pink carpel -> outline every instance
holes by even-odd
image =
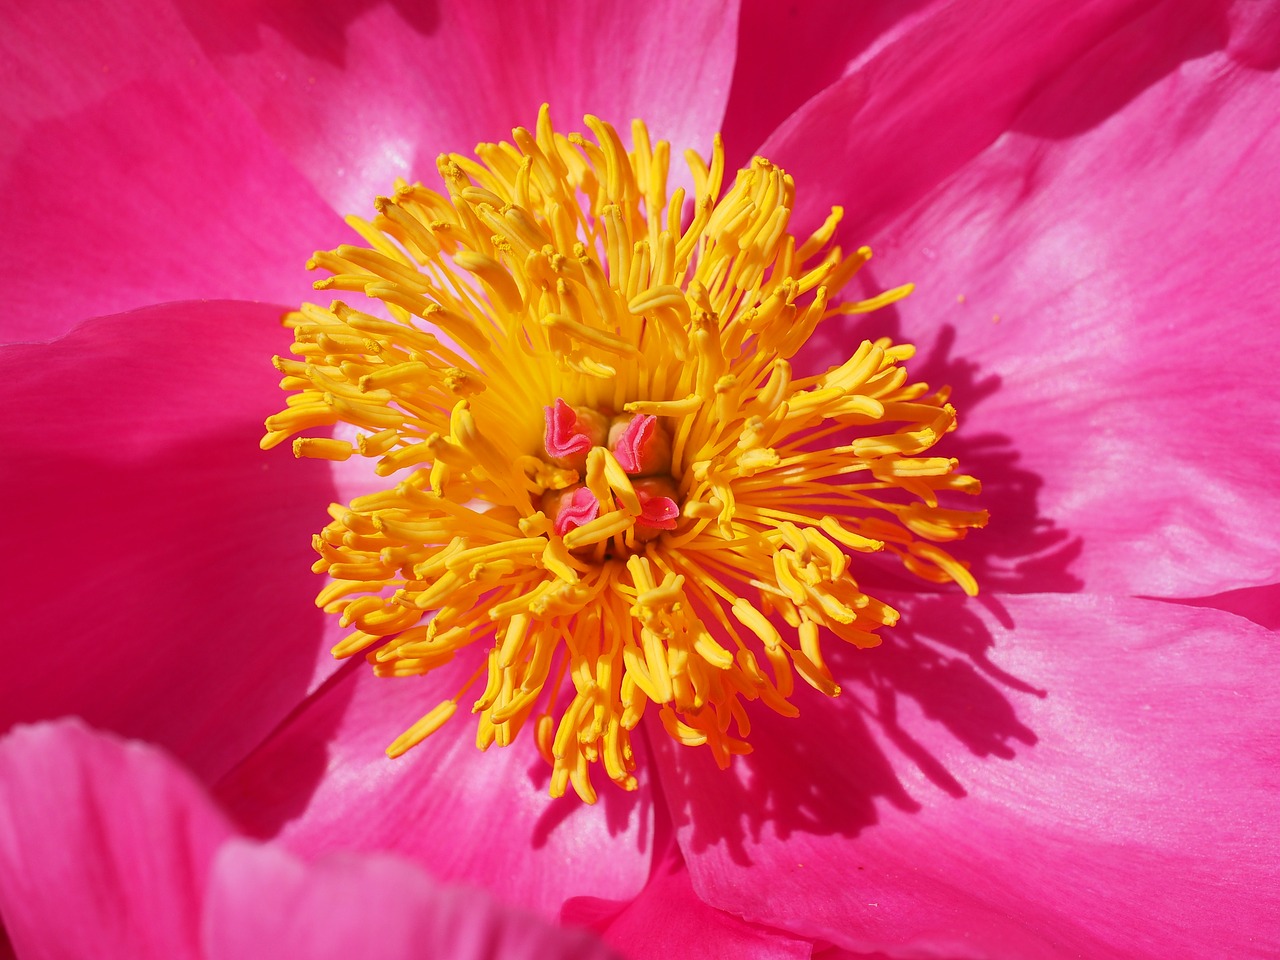
[[[586,487],[579,487],[561,501],[554,523],[554,529],[557,536],[562,536],[570,530],[583,525],[597,518],[600,510],[600,503],[594,494]]]
[[[665,530],[671,530],[676,528],[680,511],[678,505],[670,496],[652,495],[641,489],[636,489],[637,497],[640,503],[642,512],[636,520],[636,525]]]
[[[557,399],[553,406],[545,407],[545,425],[544,443],[547,453],[554,458],[566,458],[586,453],[592,447],[592,441],[588,432],[580,422],[572,406],[562,399]]]
[[[619,464],[630,474],[643,473],[642,463],[652,441],[656,423],[656,417],[652,415],[638,415],[631,420],[617,440],[613,452]]]

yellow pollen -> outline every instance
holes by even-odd
[[[366,459],[386,488],[329,509],[331,521],[315,539],[316,570],[329,577],[316,602],[353,631],[332,650],[340,658],[364,652],[376,675],[394,678],[425,674],[457,657],[475,670],[452,698],[433,705],[386,750],[397,757],[442,727],[469,696],[479,749],[510,744],[526,726],[552,769],[551,792],[594,801],[593,767],[627,790],[637,786],[631,736],[650,703],[675,741],[709,751],[721,767],[750,749],[747,701],[793,717],[795,676],[830,697],[840,692],[820,649],[824,638],[872,648],[899,614],[857,586],[865,564],[895,560],[926,581],[977,591],[971,571],[942,547],[986,522],[986,511],[961,508],[956,501],[980,488],[951,458],[929,453],[957,423],[947,392],[909,381],[904,365],[915,349],[883,339],[863,342],[836,365],[814,374],[793,359],[819,325],[890,304],[910,292],[909,284],[860,300],[845,287],[871,253],[866,247],[845,255],[832,241],[843,212],[837,207],[814,234],[799,240],[788,231],[796,186],[786,173],[760,157],[728,183],[719,137],[708,159],[686,153],[694,190],[669,189],[670,148],[634,121],[629,151],[613,126],[587,116],[588,135],[556,133],[544,106],[534,130],[437,161],[444,192],[400,181],[372,220],[348,219],[365,243],[316,253],[308,266],[329,272],[315,287],[348,297],[323,307],[308,303],[285,319],[295,338],[289,356],[274,359],[289,400],[266,422],[265,449],[292,437],[294,455],[331,460]],[[341,422],[350,441],[326,435]]]

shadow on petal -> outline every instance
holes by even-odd
[[[1212,596],[1182,600],[1168,600],[1164,598],[1149,598],[1190,606],[1214,608],[1240,616],[1273,631],[1280,631],[1280,583],[1227,591]]]
[[[850,696],[831,701],[815,691],[805,690],[796,694],[800,717],[783,718],[763,709],[751,709],[753,753],[735,758],[729,770],[718,770],[709,752],[676,744],[654,719],[646,721],[661,784],[677,832],[688,831],[689,854],[724,845],[727,856],[744,867],[752,863],[747,847],[758,845],[765,830],[783,840],[795,833],[854,836],[877,821],[876,801],[882,801],[909,812],[917,809],[872,734],[865,705]],[[842,762],[837,766],[829,762],[835,744]]]
[[[883,644],[872,650],[856,650],[828,637],[823,654],[843,692],[832,700],[797,683],[798,719],[782,718],[759,704],[750,704],[752,754],[736,758],[729,772],[720,772],[704,751],[679,747],[651,723],[652,745],[673,820],[688,854],[722,844],[735,863],[750,864],[749,852],[766,833],[782,841],[795,833],[854,836],[876,822],[881,804],[909,813],[921,809],[910,785],[925,781],[952,797],[965,797],[967,789],[929,745],[943,735],[979,758],[1009,759],[1037,743],[1036,733],[1020,719],[1007,694],[1015,691],[1043,698],[1047,693],[993,663],[994,637],[983,616],[1008,629],[1015,625],[997,594],[1009,592],[1075,592],[1082,584],[1069,572],[1081,542],[1040,514],[1036,500],[1043,480],[1019,466],[1015,438],[994,434],[965,437],[963,415],[1000,389],[1000,377],[983,374],[978,363],[951,355],[956,331],[942,326],[908,366],[913,377],[936,388],[950,384],[962,427],[939,442],[935,453],[959,458],[961,469],[982,479],[983,494],[955,505],[992,511],[992,525],[946,547],[972,567],[985,593],[973,601],[913,578],[888,558],[857,554],[852,569],[861,586],[901,611],[900,623],[882,631]],[[848,354],[860,340],[888,336],[897,342],[922,339],[901,334],[898,312],[890,308],[865,317],[827,323],[794,360],[798,372],[811,373]],[[863,278],[869,290],[883,289],[869,274]]]
[[[650,790],[627,791],[618,788],[604,777],[603,769],[592,770],[594,784],[599,792],[595,808],[603,818],[608,835],[617,837],[638,828],[638,842],[644,850],[652,847],[653,798]],[[567,796],[551,801],[535,822],[532,838],[533,846],[539,849],[547,845],[555,833],[571,820],[583,805],[571,788]],[[528,766],[529,781],[542,793],[549,789],[552,768],[540,756]],[[653,776],[644,737],[635,737],[632,742],[636,760],[636,777],[643,783]],[[520,736],[532,736],[533,730],[527,730]]]
[[[304,858],[339,850],[384,850],[415,859],[437,877],[508,891],[510,901],[554,918],[567,898],[592,894],[621,901],[633,897],[643,885],[652,861],[653,811],[649,781],[643,777],[635,795],[602,783],[599,802],[593,809],[572,796],[554,802],[528,772],[542,763],[528,729],[507,746],[477,751],[474,721],[465,711],[405,755],[389,760],[383,749],[416,718],[443,699],[454,695],[485,658],[481,649],[470,649],[423,677],[376,677],[362,658],[355,658],[314,694],[229,776],[217,785],[215,795],[244,832],[257,839],[273,838]]]
[[[266,840],[277,836],[288,823],[305,814],[313,795],[331,766],[329,744],[339,730],[352,696],[351,685],[347,680],[352,671],[368,670],[367,664],[358,659],[343,662],[323,684],[300,700],[286,718],[214,786],[218,801],[236,817],[242,830],[255,839]],[[295,733],[297,729],[305,730],[305,737]]]
[[[750,704],[752,753],[735,759],[730,771],[718,771],[706,751],[678,746],[656,725],[649,726],[664,791],[677,831],[687,834],[694,854],[722,843],[735,863],[750,865],[749,848],[759,844],[764,833],[784,842],[792,834],[855,836],[878,821],[877,808],[882,802],[909,813],[921,809],[907,784],[924,779],[956,799],[966,795],[966,788],[929,746],[943,731],[977,757],[1008,760],[1037,743],[1037,735],[1018,716],[1005,691],[1011,690],[1043,697],[1047,694],[990,662],[994,637],[970,604],[954,596],[923,594],[884,597],[903,612],[899,625],[885,632],[883,645],[865,652],[830,640],[823,646],[827,662],[842,689],[839,698],[828,698],[799,683],[794,701],[801,711],[797,718],[780,717],[758,704]],[[999,612],[1005,627],[1013,626],[1006,611]],[[911,717],[902,718],[909,701]]]
[[[261,33],[265,29],[277,34],[308,58],[324,61],[340,69],[347,64],[347,30],[353,22],[378,6],[388,5],[394,9],[403,25],[420,35],[427,36],[438,30],[440,19],[438,4],[432,0],[326,0],[318,3],[307,0],[239,0],[214,7],[196,0],[181,0],[177,5],[180,15],[205,49],[213,55],[253,53],[262,47]]]
[[[979,478],[984,488],[976,500],[992,514],[987,527],[971,533],[954,551],[962,559],[971,562],[973,572],[984,592],[1077,592],[1084,584],[1069,569],[1082,551],[1082,540],[1040,513],[1038,498],[1045,481],[1039,475],[1021,466],[1017,438],[999,433],[968,434],[964,428],[965,415],[1001,388],[1001,378],[995,374],[983,375],[976,361],[951,355],[957,332],[952,325],[943,326],[914,373],[934,387],[949,386],[952,390],[952,401],[959,411],[960,427],[939,444],[939,451],[958,459],[963,470]]]
[[[957,331],[950,323],[931,330],[904,330],[900,312],[893,305],[866,316],[827,320],[794,360],[798,371],[813,372],[831,365],[834,357],[847,357],[861,340],[888,337],[896,343],[915,343],[919,353],[906,364],[911,379],[928,383],[933,390],[948,386],[958,414],[958,428],[939,442],[929,453],[958,459],[960,471],[979,478],[983,491],[975,497],[954,496],[947,505],[969,510],[985,508],[991,515],[988,525],[945,547],[970,567],[984,592],[1077,592],[1084,584],[1070,569],[1082,551],[1082,540],[1041,514],[1038,501],[1045,479],[1021,465],[1017,438],[994,432],[972,435],[964,429],[967,415],[1002,388],[998,374],[984,373],[979,361],[953,354]],[[859,557],[858,581],[870,589],[916,591],[933,589],[891,563]],[[865,267],[855,281],[868,296],[892,285],[879,283],[871,269]]]
[[[1057,140],[1072,137],[1091,129],[1120,113],[1146,90],[1187,63],[1227,47],[1229,37],[1226,4],[1216,0],[1166,0],[1151,7],[1105,37],[1043,86],[1030,106],[1013,121],[1012,129]]]
[[[741,8],[736,65],[722,131],[730,169],[749,165],[752,154],[800,106],[841,77],[850,64],[920,12],[931,0],[863,0],[853,17],[845,2],[780,3],[775,0],[747,0]]]

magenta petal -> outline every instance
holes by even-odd
[[[974,160],[873,244],[895,281],[914,279],[918,290],[900,306],[900,332],[922,348],[925,379],[956,384],[962,429],[948,443],[987,484],[992,524],[964,546],[1013,558],[1033,558],[1038,535],[1008,500],[1032,496],[1039,514],[1079,546],[1070,572],[1093,591],[1192,597],[1280,581],[1280,499],[1275,496],[1280,440],[1265,411],[1280,347],[1280,232],[1258,210],[1280,209],[1280,128],[1271,122],[1280,92],[1280,77],[1239,66],[1228,53],[1204,51],[1206,39],[1167,5],[1159,10],[1186,34],[1146,17],[1064,73],[1029,103],[1010,134]],[[1014,589],[1050,587],[1033,581]]]
[[[458,960],[606,960],[613,954],[585,933],[555,928],[535,916],[502,907],[481,891],[441,887],[410,862],[387,856],[330,855],[308,866],[278,848],[239,841],[224,844],[215,862],[204,919],[206,960],[241,960],[253,957],[301,957],[307,960],[417,960],[428,956]]]
[[[843,78],[813,98],[773,133],[760,151],[786,169],[803,188],[797,192],[796,223],[818,226],[832,204],[843,204],[850,242],[862,243],[887,216],[906,207],[1002,134],[1032,92],[1135,14],[1141,0],[1012,4],[994,0],[941,4],[895,32],[883,46],[873,50]]]
[[[0,730],[17,721],[77,714],[98,726],[165,745],[203,777],[216,777],[256,744],[304,697],[315,675],[332,671],[325,629],[337,629],[312,604],[322,580],[310,573],[310,539],[333,493],[326,465],[258,449],[263,419],[281,404],[270,356],[288,345],[278,307],[240,303],[171,304],[88,322],[57,342],[0,348],[0,391],[6,416],[0,419],[0,496],[8,506],[4,539],[11,544],[0,563],[7,594],[6,668],[0,675]]]
[[[906,29],[928,10],[942,5],[940,0],[860,0],[854,11],[846,0],[807,0],[802,5],[789,0],[744,0],[740,15],[736,66],[722,130],[730,169],[746,166],[768,136],[809,99],[840,79],[853,60],[869,48],[884,46],[900,30]]]
[[[1280,583],[1264,586],[1223,592],[1212,596],[1188,599],[1180,601],[1189,605],[1215,608],[1247,618],[1273,631],[1280,631]]]
[[[630,960],[663,960],[673,957],[696,957],[706,960],[807,960],[812,955],[813,943],[763,929],[705,904],[694,893],[687,870],[677,858],[656,872],[637,899],[626,907],[608,926],[603,934],[607,942],[619,949]]]
[[[38,3],[7,10],[0,38],[0,61],[20,64],[1,87],[0,118],[5,130],[0,147],[0,254],[7,264],[5,312],[0,322],[0,342],[45,339],[60,334],[82,319],[175,299],[232,298],[293,303],[307,295],[311,278],[303,267],[314,249],[338,243],[350,233],[264,135],[251,115],[208,64],[167,4],[132,2],[127,16],[114,6]]]
[[[691,146],[706,150],[722,119],[735,54],[737,3],[729,0],[691,5],[680,0],[601,5],[588,0],[510,4],[500,0],[444,0],[440,3],[356,5],[336,0],[301,5],[283,0],[240,0],[234,15],[196,0],[186,0],[179,6],[197,40],[285,151],[338,209],[365,215],[375,194],[388,192],[396,175],[425,181],[434,175],[434,158],[443,151],[468,152],[478,141],[508,138],[513,125],[533,126],[541,102],[550,102],[556,123],[578,130],[583,113],[595,113],[625,131],[632,117],[644,117],[655,135],[672,141],[678,151]]]
[[[879,649],[840,659],[841,699],[801,698],[799,720],[781,720],[755,710],[754,754],[723,775],[701,754],[664,743],[654,750],[696,891],[714,907],[854,950],[911,950],[963,956],[1180,958],[1263,956],[1280,944],[1280,921],[1271,907],[1280,860],[1273,802],[1280,784],[1275,727],[1280,701],[1274,682],[1278,654],[1271,632],[1228,614],[1153,601],[1068,596],[1008,597],[997,618],[953,597],[906,604],[905,625]]]
[[[79,960],[89,957],[110,960],[203,960],[199,945],[200,908],[210,865],[219,845],[230,835],[230,828],[190,776],[155,749],[90,732],[76,721],[19,728],[0,741],[0,911],[16,951],[24,960]]]
[[[410,857],[443,880],[469,883],[502,893],[503,899],[554,921],[571,896],[628,901],[641,889],[649,872],[653,811],[641,756],[641,788],[633,795],[600,783],[600,802],[591,808],[574,797],[551,801],[547,796],[550,768],[537,753],[530,727],[509,747],[478,752],[467,704],[443,728],[399,759],[389,760],[383,752],[396,736],[441,701],[454,695],[479,664],[472,655],[421,678],[377,678],[365,663],[351,663],[216,789],[219,797],[252,836],[276,836],[285,847],[305,857],[346,849],[390,851]]]

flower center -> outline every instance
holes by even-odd
[[[546,408],[545,454],[552,464],[573,469],[573,474],[559,475],[565,486],[552,485],[542,496],[543,513],[552,518],[553,530],[571,550],[598,563],[610,556],[626,556],[665,531],[676,529],[680,513],[677,487],[670,473],[672,444],[653,414],[628,414],[612,417],[592,408],[574,408],[560,398],[554,405]]]
[[[840,690],[821,656],[824,638],[870,648],[898,613],[859,589],[856,575],[871,553],[895,558],[919,577],[977,591],[968,569],[941,546],[984,524],[987,514],[952,502],[980,488],[952,459],[927,453],[956,423],[946,392],[907,380],[912,346],[864,340],[844,361],[814,373],[798,373],[791,362],[820,324],[896,301],[909,286],[859,301],[842,290],[871,253],[865,247],[847,255],[831,244],[840,209],[803,242],[788,233],[795,184],[782,170],[759,158],[724,191],[724,159],[718,138],[709,163],[688,152],[695,196],[668,190],[669,147],[634,122],[629,151],[613,127],[588,116],[589,137],[557,134],[544,107],[535,130],[438,161],[446,192],[400,182],[372,222],[349,220],[367,244],[317,253],[309,265],[332,274],[315,285],[366,304],[305,305],[285,320],[295,334],[290,357],[275,359],[292,397],[266,424],[265,449],[297,433],[345,424],[353,440],[307,435],[292,441],[296,456],[370,459],[387,487],[330,509],[331,522],[315,539],[317,570],[330,576],[317,602],[353,630],[333,651],[341,657],[364,651],[377,675],[399,677],[426,673],[459,656],[475,661],[474,673],[453,696],[433,707],[387,749],[397,757],[438,729],[473,688],[478,747],[509,744],[527,725],[553,769],[550,792],[594,800],[593,765],[624,788],[636,786],[631,734],[650,705],[672,738],[709,749],[721,766],[747,750],[749,702],[793,716],[794,676],[832,696]]]

